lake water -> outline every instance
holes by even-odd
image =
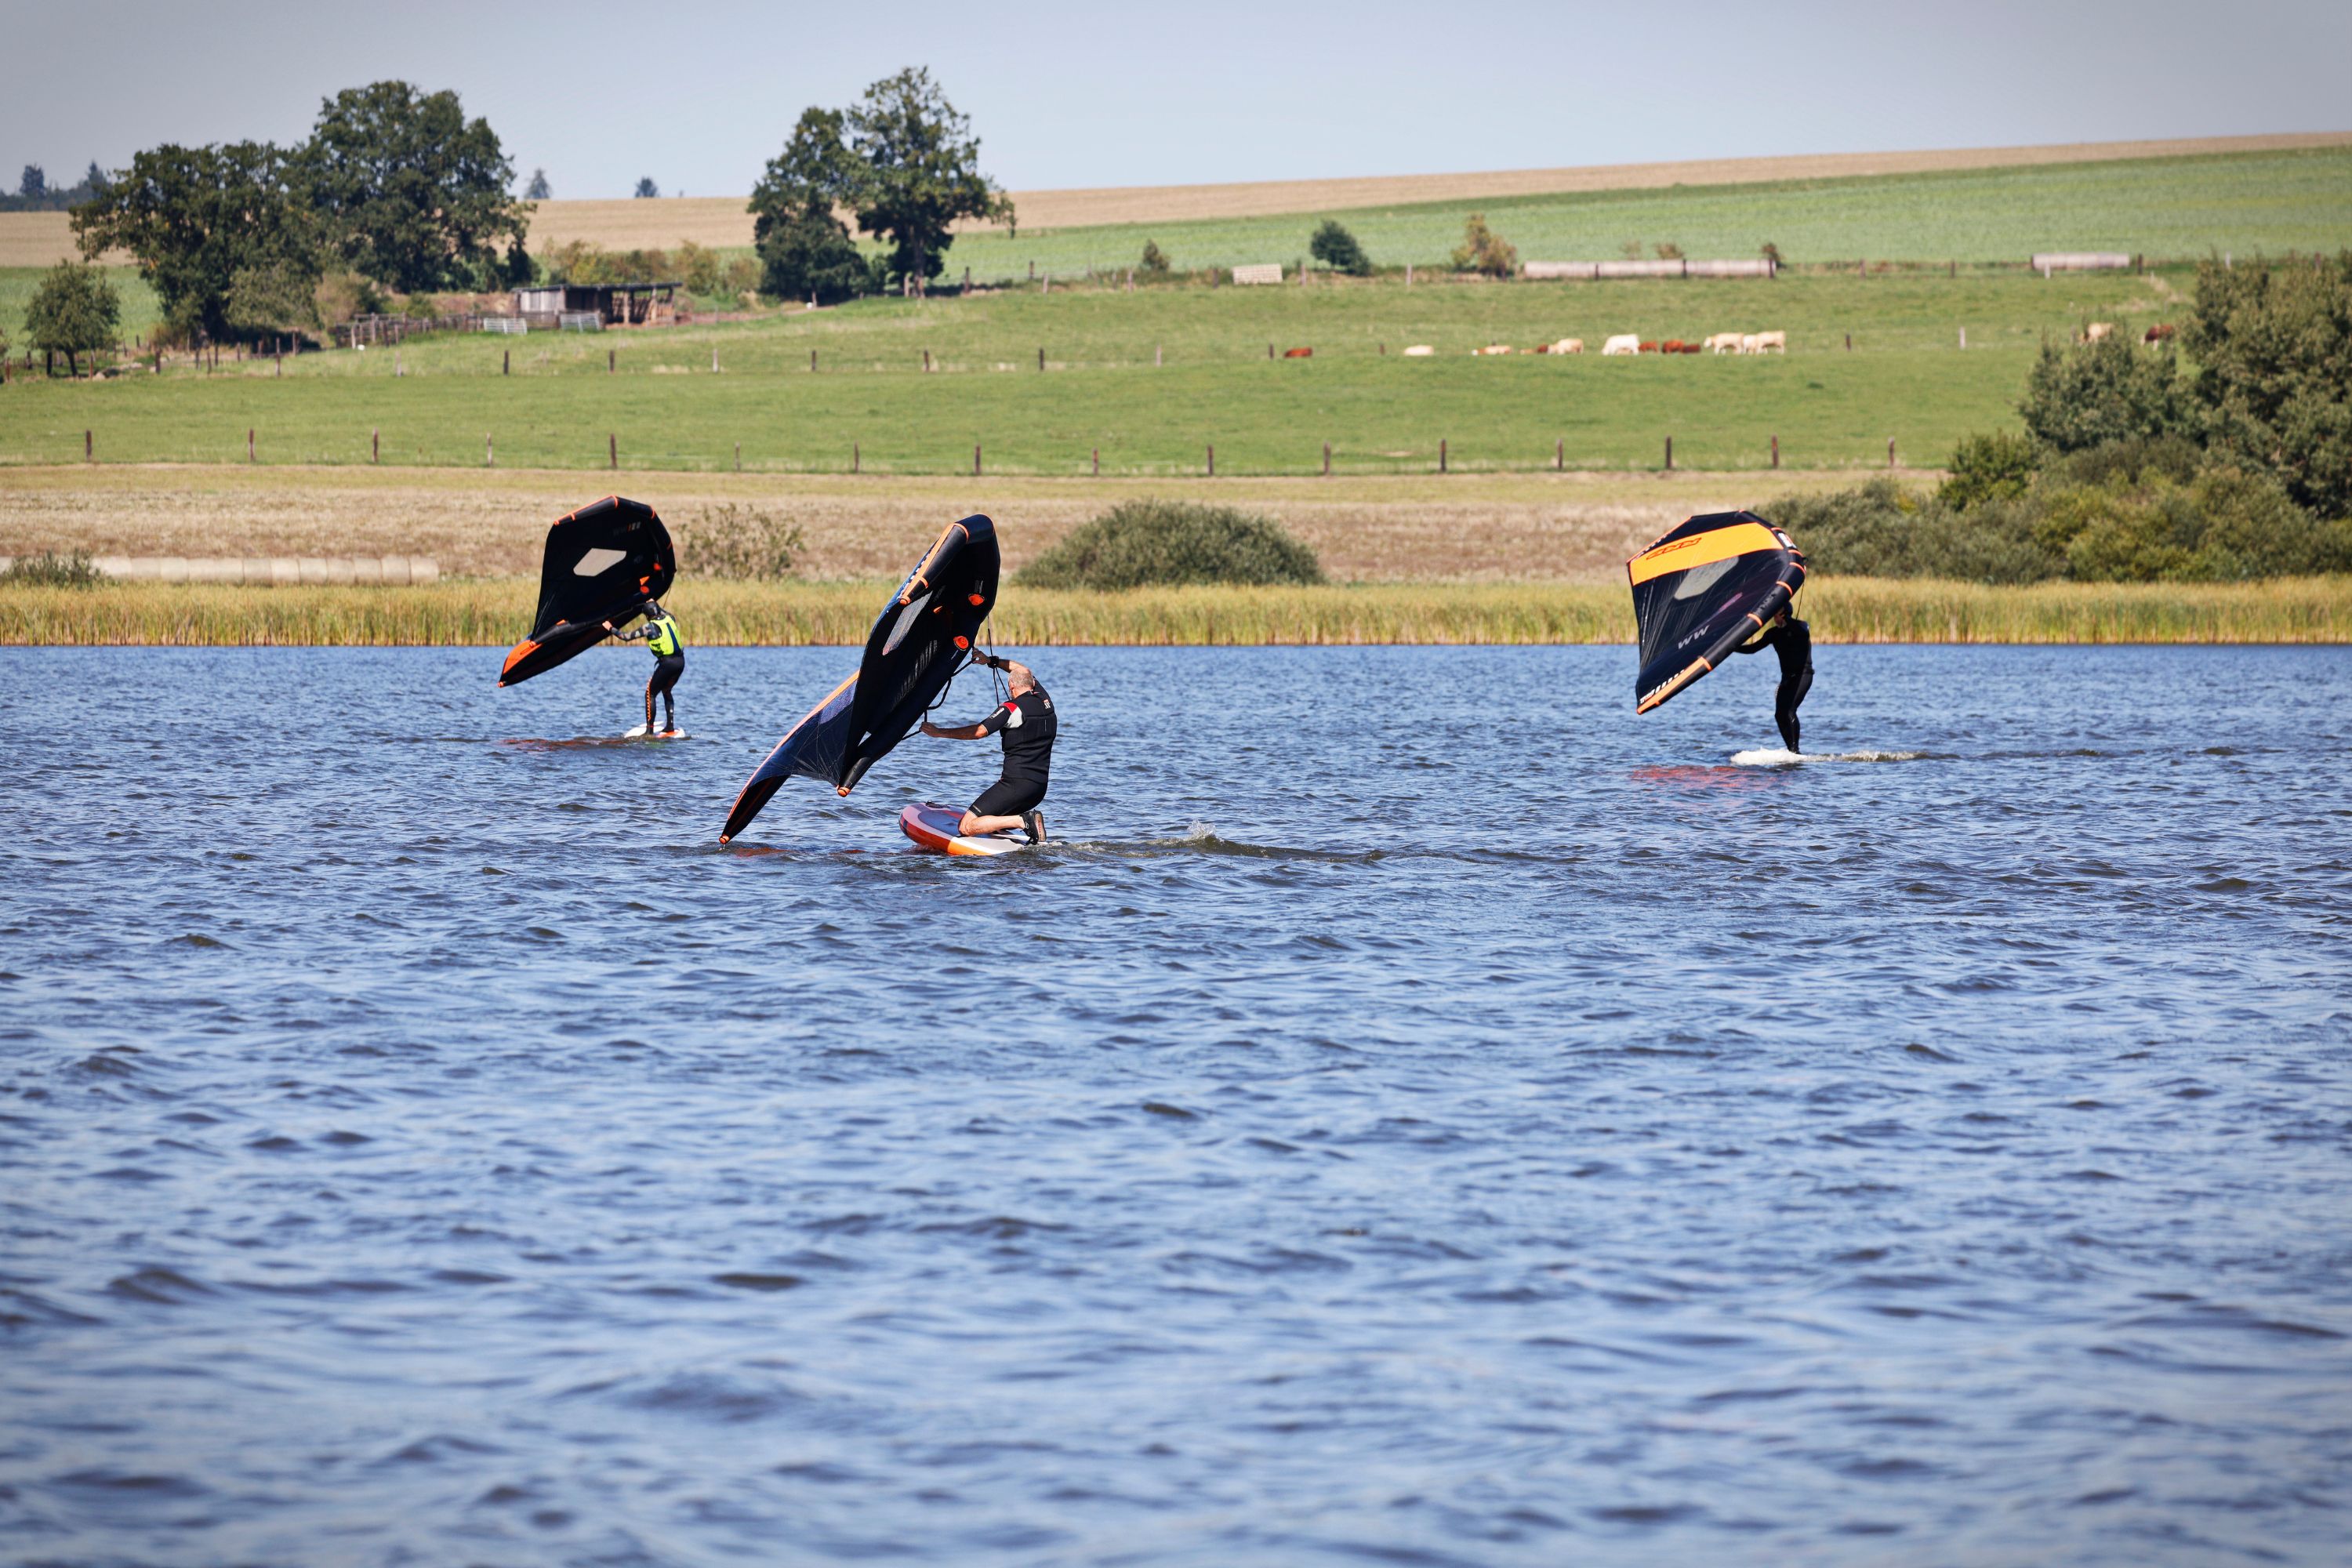
[[[679,744],[569,743],[633,724],[645,658],[604,652],[501,693],[495,651],[7,650],[0,1019],[0,1559],[79,1564],[2222,1563],[2343,1562],[2352,1472],[2352,650],[1822,648],[1808,744],[1907,760],[1733,767],[1771,738],[1769,659],[1746,660],[1636,721],[1631,649],[1046,650],[1034,659],[1063,715],[1048,853],[957,863],[909,852],[893,820],[908,798],[969,799],[993,774],[993,746],[910,741],[846,801],[796,780],[735,847],[714,842],[733,791],[778,734],[852,665],[843,651],[689,651]],[[985,710],[969,677],[944,718]]]

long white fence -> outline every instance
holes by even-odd
[[[103,575],[119,580],[173,583],[208,583],[260,586],[333,584],[409,585],[430,584],[440,580],[436,560],[425,557],[240,557],[92,556],[91,564]],[[0,556],[0,572],[7,569],[13,558]]]

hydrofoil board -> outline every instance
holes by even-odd
[[[689,738],[684,731],[677,730],[660,731],[649,731],[646,726],[641,725],[633,728],[625,733],[623,739],[646,739],[660,741],[680,741]]]
[[[1016,830],[1009,833],[967,836],[958,833],[963,813],[961,808],[927,803],[906,805],[898,821],[904,834],[919,847],[951,856],[995,856],[1032,847],[1024,835]]]

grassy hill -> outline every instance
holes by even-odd
[[[1793,264],[1877,259],[2022,262],[2032,251],[2092,248],[2194,260],[2210,253],[2328,249],[2352,245],[2352,147],[2221,155],[1449,201],[1266,216],[971,234],[956,242],[952,266],[971,268],[976,280],[1026,276],[1029,262],[1060,276],[1132,265],[1150,238],[1181,268],[1297,259],[1306,255],[1307,237],[1324,216],[1336,216],[1353,231],[1378,266],[1439,267],[1461,240],[1465,215],[1478,209],[1525,259],[1614,259],[1631,244],[1648,255],[1663,241],[1699,257],[1754,257],[1769,240]]]
[[[1328,440],[1339,471],[1370,474],[1433,470],[1444,440],[1453,469],[1549,468],[1560,447],[1570,468],[1656,468],[1670,434],[1682,467],[1760,468],[1776,435],[1789,467],[1881,466],[1891,437],[1906,462],[1935,464],[1962,434],[2006,424],[2036,345],[2095,318],[2135,327],[2179,313],[2186,273],[2165,276],[1806,276],[1764,280],[1404,285],[1400,280],[1303,288],[1017,290],[920,301],[877,300],[828,310],[657,331],[448,337],[392,351],[335,352],[195,372],[185,365],[92,384],[24,382],[5,389],[0,464],[78,461],[89,429],[101,461],[243,462],[248,427],[263,463],[367,463],[375,430],[390,463],[480,467],[488,436],[504,465],[603,468],[616,435],[624,468],[702,469],[747,469],[840,471],[856,457],[865,472],[968,474],[976,441],[991,473],[1079,474],[1098,447],[1105,473],[1199,473],[1213,443],[1221,475],[1314,473]],[[1714,331],[1778,330],[1789,334],[1787,356],[1601,359],[1596,350],[1609,333],[1697,340]],[[1569,335],[1587,340],[1588,355],[1472,358],[1471,348],[1497,342],[1525,347]],[[1267,348],[1312,347],[1312,359],[1268,362]],[[1439,351],[1432,359],[1402,357],[1416,342]]]

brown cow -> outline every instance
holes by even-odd
[[[2148,328],[2144,335],[2144,343],[2150,345],[2169,341],[2174,337],[2176,331],[2175,325],[2168,323],[2158,323]]]
[[[1311,347],[1292,347],[1284,353],[1284,359],[1302,359],[1311,357],[1313,352]]]

